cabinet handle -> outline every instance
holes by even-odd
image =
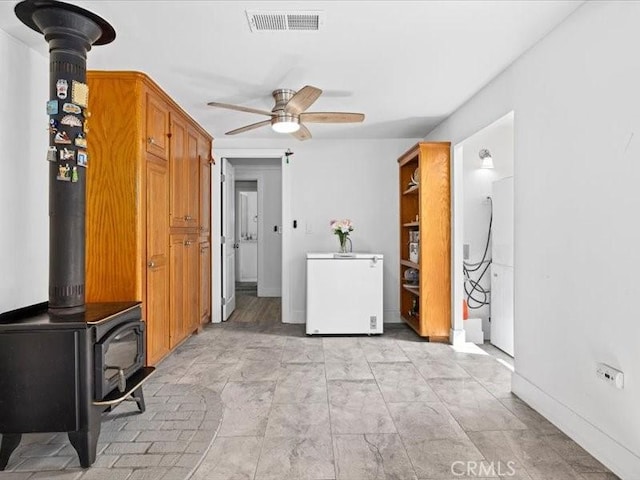
[[[147,264],[149,268],[154,268],[156,265],[154,261],[149,261],[148,264]]]
[[[193,242],[189,240],[186,240],[184,243],[185,246],[190,246]]]
[[[184,220],[188,221],[192,220],[192,217],[189,215],[185,215]]]
[[[148,144],[152,145],[156,145],[155,139],[152,137],[148,137],[147,141],[148,143]]]

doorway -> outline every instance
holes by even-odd
[[[514,221],[513,213],[514,195],[514,111],[503,117],[469,137],[454,147],[453,176],[454,233],[453,258],[453,340],[463,332],[467,342],[478,343],[486,342],[514,357],[514,287],[513,283]]]
[[[258,269],[258,188],[257,181],[235,181],[235,225],[236,229],[235,236],[236,241],[235,282],[236,292],[253,292],[257,297]]]
[[[221,289],[222,295],[221,320],[257,318],[254,311],[249,313],[248,309],[258,310],[262,302],[255,299],[276,299],[279,306],[283,290],[283,220],[282,167],[280,158],[225,157],[221,160],[222,185],[220,193],[221,245]],[[283,319],[278,315],[278,323]]]

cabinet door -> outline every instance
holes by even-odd
[[[182,235],[172,235],[170,245],[170,316],[170,344],[173,349],[186,335],[185,317],[184,313],[185,295],[185,281],[184,283],[186,264],[186,236]]]
[[[199,246],[197,236],[193,235],[189,235],[186,240],[185,247],[186,264],[184,281],[185,301],[185,336],[189,335],[199,327],[200,323],[199,311],[200,263],[200,253],[198,247]]]
[[[199,200],[200,196],[199,191],[200,190],[199,177],[198,135],[196,132],[189,128],[187,131],[187,178],[186,193],[187,197],[186,204],[186,211],[185,222],[187,227],[199,227],[200,223],[199,218]]]
[[[201,324],[207,323],[211,321],[211,250],[209,242],[200,242],[200,256],[199,260],[200,276],[199,274],[200,283],[199,316]]]
[[[170,244],[171,268],[170,300],[171,322],[171,349],[179,343],[198,327],[199,323],[199,255],[197,239],[196,235],[172,235]]]
[[[185,121],[181,117],[172,114],[171,119],[171,144],[170,167],[171,190],[170,193],[170,209],[171,227],[186,227],[188,214],[188,179],[189,181],[187,154],[187,129]]]
[[[208,235],[210,231],[211,221],[211,143],[207,138],[201,136],[198,141],[199,159],[200,194],[199,205],[199,209],[200,231],[201,235]]]
[[[147,364],[152,365],[168,353],[170,348],[169,311],[169,274],[168,201],[169,187],[167,169],[163,162],[147,162],[147,202],[146,273],[147,288],[146,299],[146,308]]]
[[[155,155],[158,157],[166,160],[168,156],[169,111],[167,105],[151,93],[147,93],[146,112],[146,148],[147,152]]]

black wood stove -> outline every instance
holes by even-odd
[[[82,467],[89,467],[95,460],[102,413],[131,396],[135,399],[141,412],[145,409],[142,385],[154,368],[144,367],[144,325],[142,321],[139,302],[87,304],[85,311],[69,315],[59,315],[48,310],[45,303],[17,310],[0,315],[0,432],[3,436],[0,451],[0,470],[4,469],[13,450],[19,445],[22,433],[45,432],[68,432],[69,440],[77,451]]]
[[[86,56],[91,46],[110,43],[115,37],[115,31],[104,19],[77,6],[52,0],[25,0],[16,5],[15,12],[19,19],[29,27],[43,34],[50,50],[50,94],[47,109],[50,119],[50,139],[48,152],[50,229],[49,252],[49,301],[0,314],[0,457],[0,470],[4,470],[23,433],[44,432],[67,432],[71,443],[76,450],[82,467],[89,467],[95,460],[102,413],[129,398],[134,398],[141,412],[145,409],[142,385],[154,369],[144,366],[145,350],[144,329],[139,302],[85,304],[85,238],[86,170],[88,154],[86,147],[88,88],[86,84]]]

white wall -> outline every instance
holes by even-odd
[[[0,104],[0,143],[3,147],[0,180],[0,270],[0,312],[14,309],[48,300],[48,252],[49,248],[48,223],[48,163],[45,158],[48,144],[46,105],[48,98],[48,59],[35,52],[0,30],[0,88],[3,98]]]
[[[638,223],[640,172],[640,88],[640,57],[629,53],[640,41],[640,2],[588,2],[427,136],[458,143],[509,111],[515,110],[515,348],[517,352],[513,390],[569,434],[616,473],[626,479],[640,479],[640,351],[638,344],[640,333],[637,304],[640,293],[637,270],[640,265],[640,229]],[[617,390],[595,378],[596,363],[601,361],[625,371],[625,390]]]
[[[475,134],[463,142],[463,215],[464,219],[463,236],[463,243],[469,245],[469,262],[478,262],[482,259],[487,239],[491,210],[487,197],[491,195],[493,181],[513,175],[513,115],[508,118],[502,119]],[[491,308],[487,305],[476,309],[469,309],[469,318],[482,318],[485,338],[489,338],[490,330],[489,317]],[[494,169],[480,169],[481,161],[478,153],[483,147],[490,150],[494,163]],[[490,276],[491,272],[489,267],[479,284],[486,290],[490,289]],[[477,280],[483,268],[478,271],[471,273],[471,279]],[[482,299],[484,295],[474,292],[476,298]],[[486,257],[491,259],[491,244]],[[473,306],[478,304],[470,302]]]
[[[398,241],[398,182],[397,157],[418,141],[414,139],[370,140],[312,140],[302,143],[284,136],[282,141],[217,139],[214,145],[214,153],[231,149],[266,149],[282,148],[283,153],[288,147],[295,151],[286,167],[285,177],[289,177],[288,198],[291,219],[297,221],[298,227],[294,229],[292,224],[283,225],[283,229],[288,229],[291,237],[289,246],[283,253],[289,268],[291,323],[304,323],[306,303],[306,252],[338,251],[338,238],[329,231],[329,220],[348,217],[354,222],[355,230],[351,235],[354,251],[383,253],[385,257],[384,284],[384,298],[385,322],[399,322],[398,283]],[[214,186],[219,173],[219,164],[214,169]]]
[[[241,163],[232,159],[237,181],[258,180],[258,249],[257,253],[258,261],[258,296],[271,297],[281,296],[282,276],[282,241],[281,236],[278,232],[274,232],[273,226],[282,224],[281,216],[282,204],[281,166],[273,166],[271,160],[266,161],[256,160]]]

